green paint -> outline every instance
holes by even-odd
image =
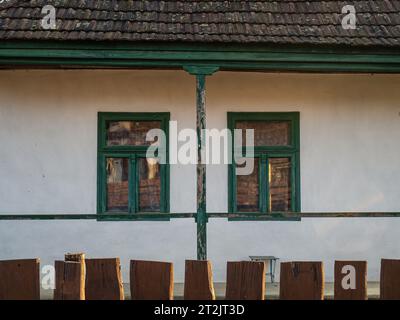
[[[205,91],[205,77],[204,73],[196,75],[196,122],[198,145],[197,183],[197,215],[196,219],[197,225],[197,260],[207,260],[207,224],[206,201],[206,166],[204,162],[205,144],[205,134],[204,129],[206,129]]]
[[[0,65],[7,66],[34,66],[40,65],[66,68],[73,66],[86,67],[161,68],[188,68],[188,72],[192,74],[212,74],[213,69],[230,70],[299,71],[312,72],[359,72],[400,73],[400,49],[383,49],[359,47],[327,46],[286,46],[258,44],[245,46],[228,44],[194,44],[170,43],[83,42],[5,41],[0,44]],[[201,68],[200,72],[195,70]]]
[[[269,193],[268,172],[268,159],[278,157],[289,158],[291,162],[291,211],[295,212],[299,212],[301,207],[300,188],[300,167],[299,163],[300,157],[300,129],[299,118],[300,116],[298,112],[228,112],[227,119],[228,128],[233,133],[237,121],[245,120],[256,121],[289,121],[291,124],[291,130],[290,145],[286,146],[258,146],[254,147],[254,157],[259,163],[259,195],[260,213],[271,215],[268,198]],[[228,169],[228,204],[229,212],[237,212],[236,189],[236,171],[235,167],[232,163]],[[241,213],[245,216],[236,219],[246,219],[246,215],[250,217],[253,213]],[[232,155],[232,159],[234,159],[234,150],[232,146],[230,151]],[[245,154],[245,147],[235,150],[240,151]],[[234,146],[234,134],[232,140]]]
[[[226,218],[230,221],[299,221],[305,218],[379,218],[400,217],[400,212],[275,212],[267,215],[263,213],[245,213],[241,212],[223,213],[212,213],[208,212],[206,216],[210,219],[219,218]],[[0,221],[44,220],[87,220],[110,221],[148,221],[184,218],[195,218],[198,213],[180,213],[156,212],[154,213],[137,213],[133,215],[129,214],[104,214],[100,215],[96,214],[0,214]]]
[[[211,75],[218,71],[219,69],[219,67],[215,66],[183,66],[183,69],[189,73],[189,74],[197,76],[202,76]]]
[[[98,114],[98,170],[97,193],[97,211],[102,220],[112,219],[120,213],[107,212],[107,207],[106,158],[129,158],[129,197],[128,212],[121,212],[123,219],[126,219],[126,214],[137,216],[139,212],[139,185],[138,160],[146,157],[146,151],[149,146],[106,146],[106,121],[151,121],[155,120],[160,121],[162,130],[166,133],[166,157],[168,160],[169,128],[170,113],[112,113],[102,112]],[[161,193],[160,194],[160,212],[169,212],[169,165],[167,161],[167,164],[160,164]],[[150,220],[152,216],[146,213],[144,217],[146,220]],[[157,215],[154,219],[161,219]],[[167,215],[162,218],[168,219]],[[132,219],[128,216],[127,220]]]
[[[206,75],[210,75],[219,70],[218,67],[212,66],[201,67],[203,66],[184,65],[184,70],[191,74],[196,76],[196,126],[198,143],[197,148],[197,157],[198,161],[197,168],[197,211],[196,215],[197,231],[197,260],[207,260],[207,224],[208,220],[206,208],[206,178],[205,151],[206,140],[204,128],[206,130],[206,116],[205,93],[205,81]]]
[[[17,221],[22,220],[86,220],[109,221],[167,221],[172,218],[194,218],[195,214],[193,213],[180,213],[158,212],[152,213],[137,213],[133,215],[126,213],[98,214],[0,214],[0,220],[13,220]]]

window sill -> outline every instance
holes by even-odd
[[[166,212],[149,212],[143,213],[145,212],[139,213],[111,213],[108,212],[104,213],[99,213],[96,220],[99,221],[169,221],[173,218],[189,218],[193,217],[193,214],[185,213],[173,213],[173,214]]]

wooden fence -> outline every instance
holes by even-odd
[[[119,258],[101,259],[85,259],[84,254],[67,254],[64,261],[55,261],[55,281],[54,300],[124,300],[124,295],[120,262]],[[173,264],[166,262],[132,260],[130,264],[130,284],[131,300],[173,300],[174,283]],[[285,262],[281,264],[280,281],[280,300],[324,300],[324,267],[322,262]],[[39,259],[0,261],[0,300],[40,300],[40,266]],[[265,266],[263,262],[240,261],[242,262],[227,262],[226,300],[264,300],[266,291],[265,272]],[[367,261],[335,261],[334,286],[334,298],[338,300],[367,300]],[[184,300],[215,300],[211,261],[186,260],[185,270]],[[388,300],[400,300],[400,260],[381,259],[380,299]]]

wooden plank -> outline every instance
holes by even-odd
[[[243,261],[241,262],[227,262],[227,267],[226,300],[265,300],[265,264],[262,262],[257,262]]]
[[[367,300],[367,261],[335,261],[334,282],[334,300]]]
[[[22,260],[16,260],[0,261],[0,300],[40,300],[40,259],[24,259]]]
[[[107,259],[85,259],[86,267],[86,271],[85,294],[86,300],[124,300],[124,296],[120,262],[120,258],[111,258]]]
[[[299,221],[303,218],[330,218],[334,217],[339,218],[371,218],[394,217],[400,217],[400,212],[313,212],[275,212],[271,213],[266,216],[265,213],[253,213],[233,212],[231,213],[207,212],[207,218],[227,218],[234,222],[235,220],[242,221],[246,220],[257,221]],[[181,213],[159,212],[151,213],[135,213],[135,215],[125,214],[29,214],[0,214],[0,221],[5,220],[53,220],[87,220],[112,221],[148,221],[164,219],[183,218],[191,218],[196,217],[196,213]]]
[[[184,300],[215,300],[215,296],[211,262],[209,261],[191,260],[186,260],[185,265],[185,273],[184,296]]]
[[[132,260],[130,263],[130,287],[132,300],[173,300],[174,279],[173,268],[173,264],[166,262]]]
[[[84,262],[85,260],[85,254],[83,253],[66,253],[65,256],[64,260],[67,262]]]
[[[85,277],[84,262],[73,262],[55,261],[55,283],[54,300],[85,300]]]
[[[285,300],[323,300],[324,296],[324,271],[322,262],[287,262],[285,263],[281,263],[280,280],[280,299]]]
[[[388,259],[382,259],[381,262],[380,290],[380,298],[384,300],[400,300],[400,260]]]
[[[81,276],[83,279],[83,283],[82,287],[83,289],[83,293],[84,294],[80,293],[81,300],[85,300],[85,285],[86,275],[86,271],[85,254],[83,253],[66,253],[65,256],[64,261],[67,262],[79,262],[81,265]]]
[[[386,48],[382,50],[360,50],[356,49],[336,50],[321,48],[312,48],[305,46],[300,49],[296,46],[296,50],[279,47],[272,49],[264,44],[242,48],[233,45],[207,44],[200,48],[193,45],[181,44],[173,45],[169,42],[167,47],[162,45],[134,47],[123,45],[112,48],[99,44],[95,46],[84,43],[78,47],[76,43],[66,44],[61,48],[59,43],[38,41],[28,45],[23,42],[8,42],[2,41],[0,53],[0,65],[24,65],[30,67],[34,65],[44,65],[56,67],[71,65],[106,67],[179,68],[187,64],[195,64],[207,67],[218,66],[222,69],[238,70],[297,71],[342,72],[374,72],[389,73],[400,72],[398,52]],[[27,46],[36,49],[27,51]]]

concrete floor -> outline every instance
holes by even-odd
[[[266,283],[266,299],[270,300],[279,299],[279,283]],[[379,282],[368,282],[368,295],[369,299],[379,299],[379,295],[380,291],[379,286]],[[217,299],[224,299],[225,295],[225,283],[215,283],[214,287]],[[183,290],[184,286],[183,283],[176,283],[174,287],[174,295],[177,300],[183,299]],[[334,291],[333,283],[325,283],[325,299],[333,299]],[[53,290],[41,290],[41,299],[47,300],[49,299],[53,299]],[[130,300],[130,291],[129,284],[124,284],[125,298]]]

